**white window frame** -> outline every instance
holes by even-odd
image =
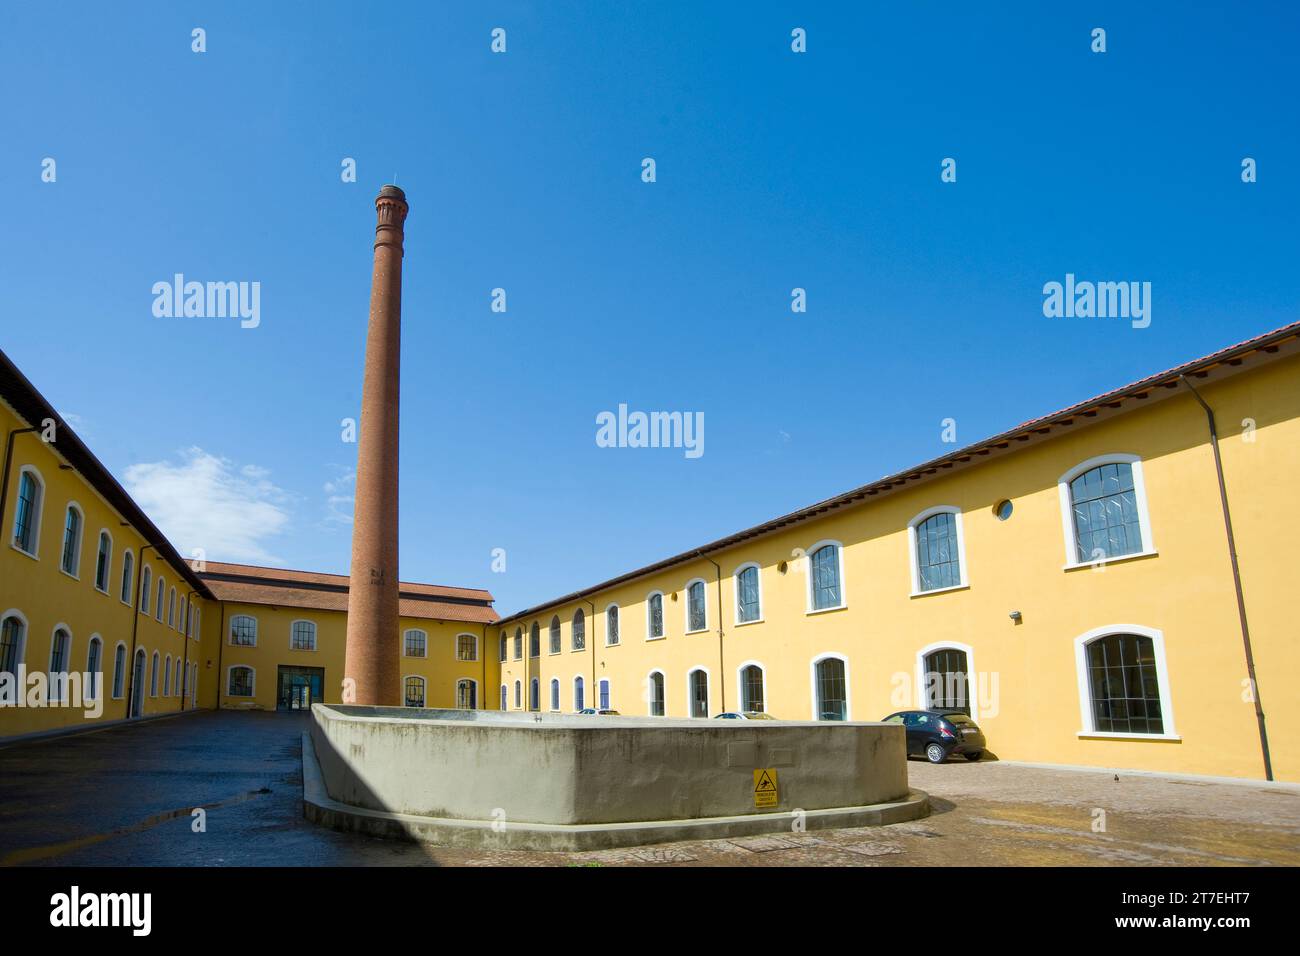
[[[532,676],[529,681],[528,692],[527,711],[534,713],[540,713],[542,703],[540,678],[537,676]],[[536,707],[532,706],[535,699]]]
[[[121,693],[110,692],[109,699],[120,700],[125,698],[130,676],[130,651],[125,641],[120,640],[115,643],[113,654],[114,676],[114,687],[116,683],[117,651],[120,647],[124,652],[122,662],[123,675]]]
[[[821,662],[828,659],[838,659],[844,664],[845,693],[845,717],[843,722],[848,722],[852,720],[852,690],[850,661],[846,654],[836,651],[828,651],[813,657],[810,661],[810,719],[823,723],[835,723],[831,721],[821,721],[819,715],[817,673],[817,665]]]
[[[16,655],[17,666],[25,665],[29,639],[30,624],[27,618],[18,608],[10,608],[0,613],[0,622],[11,616],[17,618],[20,622],[22,627],[17,656]],[[26,694],[25,689],[20,688],[19,692]],[[13,675],[17,678],[16,670]]]
[[[507,683],[503,683],[500,685],[499,708],[499,712],[504,712],[508,711],[508,696],[509,692]]]
[[[911,587],[910,597],[921,597],[969,588],[964,537],[963,514],[959,507],[947,505],[940,505],[925,510],[914,516],[908,524],[908,546]],[[959,584],[925,590],[921,588],[917,531],[921,524],[938,514],[952,514],[955,519],[959,580]]]
[[[667,620],[664,591],[655,590],[648,593],[645,600],[645,607],[646,641],[654,641],[666,639],[667,635]],[[661,609],[661,623],[663,633],[655,637],[652,632],[651,601],[654,596],[660,597]]]
[[[96,643],[98,643],[100,652],[100,670],[96,675],[98,679],[94,681],[97,691],[93,696],[83,682],[83,699],[88,700],[95,700],[103,694],[104,672],[104,652],[105,646],[102,636],[97,632],[91,634],[87,643],[86,662],[86,673],[91,674],[90,660],[91,652]]]
[[[249,664],[242,663],[228,665],[223,696],[230,699],[239,700],[255,699],[256,695],[256,668]],[[238,668],[250,670],[250,693],[246,695],[235,695],[230,692],[230,679],[234,670]]]
[[[1058,494],[1060,506],[1066,560],[1063,569],[1067,571],[1082,568],[1111,564],[1151,556],[1158,554],[1153,536],[1149,512],[1142,459],[1136,455],[1125,453],[1112,453],[1091,458],[1077,464],[1058,479]],[[1115,463],[1125,463],[1131,466],[1143,548],[1137,552],[1103,559],[1099,561],[1079,561],[1070,487],[1070,482],[1084,473],[1098,466]]]
[[[319,628],[316,622],[312,619],[298,618],[290,621],[288,632],[288,646],[289,650],[299,652],[315,652],[318,650]],[[294,647],[294,626],[299,623],[311,624],[312,630],[312,645],[307,648]]]
[[[743,713],[745,700],[743,675],[746,668],[753,666],[758,667],[762,675],[764,703],[764,712],[766,712],[766,706],[768,702],[768,675],[766,667],[762,662],[753,659],[744,661],[737,666],[735,671],[736,677],[737,703],[736,712]]]
[[[703,577],[697,577],[689,580],[683,588],[684,631],[685,635],[704,633],[709,632],[708,583]],[[704,623],[702,627],[694,629],[690,628],[690,589],[697,583],[703,584],[704,604]]]
[[[688,719],[707,719],[712,708],[712,694],[714,686],[710,669],[704,665],[695,665],[688,668],[686,679],[686,707],[685,712]],[[706,679],[706,711],[705,718],[695,718],[693,712],[692,676],[698,672],[704,672]]]
[[[548,650],[548,655],[557,655],[563,653],[563,626],[558,614],[555,614],[548,626],[547,632]],[[552,629],[556,633],[559,639],[553,649],[551,639]],[[554,630],[551,625],[555,625]]]
[[[647,709],[647,716],[666,716],[669,708],[668,701],[668,683],[665,671],[660,668],[653,668],[648,673],[646,679],[646,690],[645,697]],[[650,684],[655,674],[660,676],[663,686],[663,696],[664,714],[659,715],[653,714],[653,696],[650,689]]]
[[[467,632],[458,632],[453,642],[453,654],[456,661],[462,663],[477,662],[479,658],[479,644],[478,635]],[[472,641],[472,657],[468,658],[461,658],[459,649],[460,639],[463,637],[469,637]]]
[[[160,651],[154,650],[149,661],[149,697],[154,698],[158,697],[158,673],[161,662]]]
[[[612,690],[612,681],[607,677],[598,679],[596,691],[597,699],[595,703],[595,709],[599,710],[606,709],[615,710],[613,699]],[[603,684],[605,688],[605,695],[608,699],[607,705],[601,705],[601,688]]]
[[[926,695],[925,659],[929,654],[942,650],[956,650],[965,653],[967,661],[967,686],[968,702],[972,721],[979,723],[980,717],[978,706],[979,693],[975,676],[977,672],[975,668],[973,646],[953,641],[933,642],[917,650],[915,661],[915,671],[916,709],[930,709],[930,703]]]
[[[163,660],[163,675],[161,696],[166,697],[172,696],[171,692],[172,674],[172,658],[169,652]]]
[[[622,618],[620,606],[616,602],[612,602],[606,606],[603,616],[604,618],[605,642],[605,647],[619,646],[621,642],[621,630]],[[611,609],[616,613],[618,622],[617,626],[619,633],[615,640],[611,641],[610,637],[609,616]]]
[[[1182,740],[1176,729],[1163,635],[1161,630],[1140,625],[1125,623],[1095,628],[1074,638],[1075,659],[1080,711],[1080,731],[1076,734],[1080,738],[1174,741]],[[1095,726],[1091,704],[1091,693],[1087,663],[1087,645],[1096,639],[1117,634],[1129,634],[1146,637],[1152,640],[1164,732],[1160,734],[1144,734],[1098,731]]]
[[[38,561],[47,486],[42,474],[35,465],[26,464],[19,467],[14,496],[14,523],[5,528],[4,532],[8,537],[10,547],[17,552]],[[13,534],[17,519],[17,504],[21,486],[21,479],[24,474],[30,474],[36,482],[37,490],[36,511],[32,525],[32,537],[33,551],[28,551],[18,546]]]
[[[260,626],[259,620],[256,616],[244,613],[230,616],[228,627],[227,640],[229,646],[245,648],[254,648],[258,646]],[[253,621],[253,643],[249,644],[235,643],[233,639],[234,625],[237,618],[247,618]]]
[[[73,650],[75,641],[72,629],[64,622],[58,622],[51,631],[51,641],[48,665],[46,671],[48,683],[48,701],[53,702],[63,702],[63,695],[56,696],[56,687],[62,690],[67,690],[66,683],[55,679],[55,673],[53,669],[54,659],[55,639],[60,630],[66,633],[68,638],[65,670],[57,673],[71,674]]]
[[[762,568],[757,562],[749,561],[737,566],[732,573],[734,602],[733,607],[733,620],[736,627],[764,623],[764,611],[765,605],[763,593]],[[741,621],[740,583],[739,579],[742,572],[753,567],[757,572],[756,577],[758,584],[758,617],[750,621]]]
[[[141,568],[136,572],[141,576],[138,582],[138,587],[140,598],[138,612],[147,618],[150,614],[151,610],[153,579],[153,572],[151,566],[146,562],[142,562]],[[147,574],[147,583],[144,579]]]
[[[114,548],[114,542],[111,532],[106,528],[101,528],[97,536],[97,544],[94,575],[96,579],[92,583],[94,590],[106,596],[111,595],[112,560]],[[108,544],[105,558],[104,587],[100,588],[98,583],[99,543],[107,536]]]
[[[80,563],[82,559],[82,550],[84,543],[84,535],[86,524],[85,509],[75,500],[70,500],[65,508],[65,520],[61,531],[59,549],[59,571],[75,580],[80,580]],[[68,511],[76,511],[78,515],[77,539],[74,545],[73,558],[73,567],[71,572],[63,567],[63,555],[65,546],[67,515]]]
[[[429,637],[428,632],[421,628],[405,628],[402,632],[402,658],[418,660],[423,659],[428,659],[429,655]],[[419,632],[424,638],[424,653],[420,654],[414,654],[408,653],[408,635]]]
[[[576,674],[570,682],[571,698],[573,705],[573,710],[575,713],[587,706],[586,696],[587,688],[584,675]],[[577,686],[580,681],[582,685],[582,693],[583,699],[580,705],[577,696]]]
[[[806,549],[802,558],[806,580],[806,615],[827,613],[847,608],[847,593],[844,560],[845,549],[841,541],[831,539],[822,539]],[[837,554],[840,600],[838,605],[822,608],[814,608],[814,584],[813,555],[826,545],[835,545]]]
[[[128,547],[123,549],[123,559],[119,576],[119,601],[129,607],[133,605],[139,569],[136,565],[136,558],[132,549]],[[128,557],[130,558],[131,576],[127,600],[121,600],[121,588],[126,570]]]
[[[549,688],[549,694],[550,712],[557,713],[561,712],[562,694],[562,688],[560,679],[557,676],[550,679]]]
[[[407,682],[413,680],[419,681],[421,689],[421,695],[419,708],[410,708],[413,709],[426,709],[429,701],[428,696],[428,681],[423,675],[415,674],[407,674],[402,676],[401,683],[401,706],[407,709],[406,696],[406,690]]]
[[[476,679],[465,677],[457,678],[454,688],[455,698],[454,696],[455,709],[475,710],[480,709],[481,699],[480,701],[478,682]],[[460,685],[466,683],[471,684],[473,688],[474,708],[459,708],[460,692]]]

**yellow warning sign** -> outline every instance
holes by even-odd
[[[777,771],[773,768],[753,770],[754,778],[754,803],[756,808],[776,807],[778,803]]]

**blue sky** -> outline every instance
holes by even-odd
[[[346,573],[353,446],[340,441],[340,419],[358,414],[377,187],[395,177],[410,199],[404,293],[401,570],[404,579],[489,587],[508,612],[639,566],[943,453],[940,421],[954,417],[962,444],[1299,317],[1296,14],[1294,4],[953,4],[922,0],[901,4],[500,3],[135,5],[7,3],[0,15],[0,197],[7,227],[0,231],[1,344],[185,552]],[[1152,325],[1142,330],[1121,319],[1044,318],[1042,286],[1070,272],[1082,279],[1152,282]],[[179,271],[191,279],[261,282],[261,324],[153,316],[151,286]],[[705,413],[705,451],[597,448],[595,415],[618,407]],[[1242,158],[1258,160],[1258,183],[1241,182]],[[506,28],[507,53],[489,51],[492,28]],[[806,28],[808,53],[790,51],[792,28]],[[807,289],[808,312],[791,313],[792,288]],[[489,310],[494,287],[507,289],[508,313]],[[1107,53],[1090,52],[1092,28],[1106,28]],[[340,182],[343,157],[357,160],[358,182]],[[207,30],[207,53],[191,52],[192,28]],[[957,160],[957,182],[939,181],[943,158]],[[642,158],[656,159],[657,182],[641,182]],[[57,181],[41,182],[43,158],[56,159]],[[491,572],[492,549],[506,549],[506,572]]]

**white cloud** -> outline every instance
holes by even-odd
[[[355,479],[355,469],[339,469],[339,477],[325,482],[323,489],[326,495],[326,512],[325,521],[327,525],[338,524],[350,526],[353,522]]]
[[[255,465],[240,466],[194,446],[182,452],[179,464],[171,461],[133,464],[125,470],[125,483],[128,491],[183,555],[202,548],[207,559],[270,564],[283,563],[267,546],[267,542],[287,530],[292,496],[271,482],[269,470]]]

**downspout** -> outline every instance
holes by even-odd
[[[1206,413],[1211,447],[1213,452],[1221,504],[1232,571],[1248,676],[1250,682],[1264,766],[1266,781],[1274,780],[1265,721],[1258,685],[1235,541],[1227,494],[1214,413],[1210,407],[1185,375],[1179,376]]]
[[[595,709],[599,712],[599,693],[598,686],[599,680],[597,675],[596,660],[596,649],[595,636],[597,611],[593,602],[587,600],[583,602],[589,604],[592,610],[590,622],[590,637],[592,672],[592,681],[590,692],[595,703]]]
[[[702,552],[697,552],[701,558],[707,561],[715,567],[717,586],[718,627],[719,675],[720,713],[726,713],[725,697],[727,681],[724,665],[723,644],[724,633],[723,626],[723,604],[720,566]]]
[[[486,709],[483,705],[482,695],[486,692],[486,669],[487,643],[487,636],[488,622],[482,624],[483,635],[480,646],[481,679],[480,684],[479,699],[476,703],[476,708],[481,710]]]
[[[129,664],[129,672],[130,676],[127,697],[126,712],[127,718],[142,716],[139,714],[132,714],[134,699],[134,691],[136,670],[135,665],[137,646],[138,627],[140,616],[140,602],[143,577],[145,552],[151,549],[157,551],[156,547],[150,544],[145,544],[140,549],[135,575],[136,579],[136,593],[132,608],[133,621],[132,632],[132,643]]]
[[[3,519],[7,498],[7,493],[9,485],[14,443],[17,435],[25,433],[40,431],[38,427],[26,427],[9,430],[7,438],[4,465],[3,478],[0,482],[0,525],[4,525]]]

